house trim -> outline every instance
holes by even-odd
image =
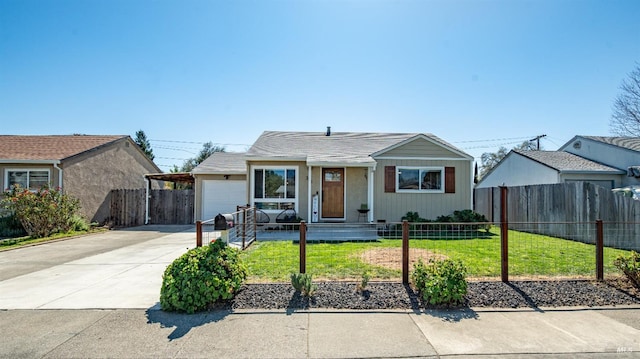
[[[296,174],[295,187],[295,192],[296,196],[292,199],[287,199],[286,203],[287,202],[294,202],[294,209],[298,214],[300,202],[299,183],[301,177],[300,170],[300,166],[290,165],[285,165],[281,166],[275,165],[251,165],[249,169],[251,174],[249,184],[250,187],[249,192],[249,203],[256,207],[255,188],[255,177],[254,173],[256,169],[294,169]],[[262,209],[265,213],[272,214],[277,214],[281,212],[281,209]]]
[[[408,157],[404,156],[400,157],[392,156],[387,157],[385,156],[379,156],[375,158],[378,159],[383,160],[414,160],[437,161],[469,161],[469,159],[467,158],[457,158],[437,157]]]

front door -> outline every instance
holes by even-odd
[[[344,218],[344,168],[323,168],[322,173],[323,182],[322,183],[322,190],[323,194],[322,199],[322,218],[333,218],[340,219]]]

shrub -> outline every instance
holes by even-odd
[[[52,234],[59,232],[67,232],[71,230],[74,224],[73,219],[80,207],[79,200],[69,195],[65,194],[59,189],[51,189],[46,185],[34,192],[27,189],[23,189],[18,186],[12,186],[12,188],[4,192],[3,206],[14,214],[19,220],[28,235],[34,238],[48,237]]]
[[[26,233],[22,225],[19,220],[15,214],[11,214],[4,217],[0,217],[0,238],[8,238],[25,236]]]
[[[83,217],[77,214],[71,218],[71,230],[75,231],[84,232],[88,231],[92,228],[91,227],[90,223]]]
[[[197,311],[206,310],[208,306],[218,301],[231,299],[241,286],[247,275],[247,267],[241,262],[238,250],[231,248],[221,241],[216,241],[207,246],[194,248],[188,251],[168,266],[164,273],[160,296],[160,303],[163,310],[193,313]]]
[[[292,285],[296,291],[301,293],[304,297],[312,296],[317,288],[315,284],[313,284],[312,279],[312,275],[305,273],[291,273],[291,279]]]
[[[412,273],[412,279],[416,288],[420,293],[424,301],[432,305],[458,305],[463,303],[464,297],[467,293],[466,268],[461,261],[448,259],[442,260],[438,260],[430,259],[426,265],[421,259],[414,265],[414,269]]]
[[[631,280],[636,287],[640,288],[640,255],[633,250],[629,256],[620,256],[614,260],[614,265],[625,274],[628,279]]]

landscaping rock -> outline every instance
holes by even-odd
[[[391,309],[406,309],[419,310],[431,307],[422,302],[418,294],[410,287],[400,283],[382,282],[372,282],[362,291],[358,290],[356,282],[318,282],[316,291],[312,297],[305,297],[295,291],[290,284],[244,284],[233,300],[218,304],[214,308],[241,309],[287,309],[291,310],[321,308],[332,309],[376,310]],[[578,306],[610,306],[640,304],[640,291],[631,285],[624,279],[617,279],[604,282],[578,280],[548,281],[517,281],[508,283],[498,282],[469,282],[466,303],[467,307],[524,308]]]

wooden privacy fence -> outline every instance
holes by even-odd
[[[190,224],[194,223],[194,190],[174,190],[154,189],[149,191],[149,224]],[[120,189],[112,190],[110,194],[110,216],[111,224],[116,227],[127,227],[144,225],[147,205],[146,198],[146,189]]]
[[[611,190],[586,182],[508,187],[479,188],[474,190],[474,211],[484,215],[492,222],[501,220],[502,207],[506,204],[507,209],[506,213],[511,223],[521,223],[536,224],[536,226],[528,226],[527,231],[594,244],[594,237],[577,223],[601,221],[609,224],[604,229],[605,246],[636,250],[640,250],[640,201],[613,193]],[[501,190],[506,188],[505,198],[501,199]],[[517,229],[512,225],[509,229]]]

